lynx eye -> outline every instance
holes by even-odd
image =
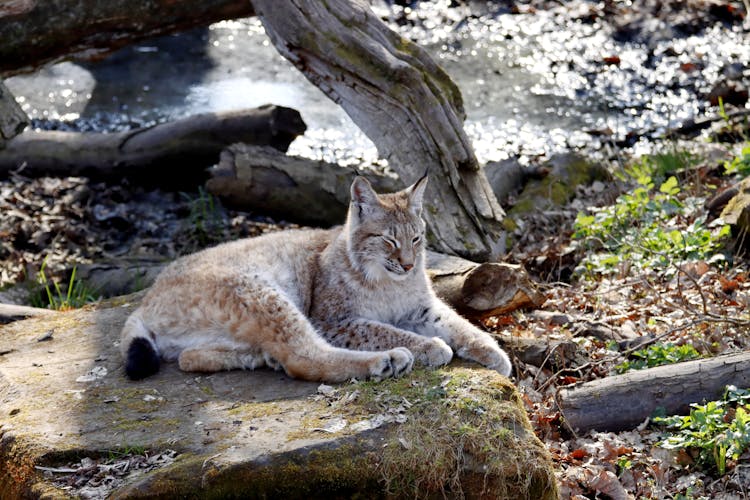
[[[390,246],[395,249],[397,249],[399,245],[397,241],[392,238],[388,236],[382,235],[381,238]]]
[[[421,240],[421,236],[420,235],[416,235],[412,240],[413,245],[417,245]]]

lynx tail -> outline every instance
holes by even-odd
[[[146,329],[136,311],[128,319],[123,330],[122,341],[124,351],[126,348],[126,364],[125,368],[127,376],[132,380],[139,380],[157,373],[160,367],[160,359],[159,355],[147,329]]]

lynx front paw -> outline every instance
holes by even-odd
[[[379,354],[383,357],[373,367],[371,371],[371,378],[379,380],[390,377],[399,377],[411,371],[414,360],[413,354],[407,348],[399,347]]]
[[[428,339],[418,348],[415,351],[417,361],[429,367],[434,367],[446,365],[450,362],[453,356],[453,351],[441,338],[433,337]]]

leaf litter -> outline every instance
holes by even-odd
[[[178,455],[176,451],[170,450],[165,450],[158,453],[141,452],[111,452],[109,457],[92,458],[85,457],[74,463],[61,467],[35,466],[37,470],[50,479],[52,483],[61,490],[73,494],[78,498],[89,499],[105,498],[117,488],[152,470],[172,464]]]
[[[749,342],[746,311],[750,301],[750,284],[743,255],[733,255],[732,265],[703,261],[676,262],[670,274],[651,269],[624,269],[596,280],[569,281],[584,252],[570,236],[577,213],[585,207],[609,205],[627,187],[617,182],[607,186],[580,186],[573,201],[548,213],[541,210],[527,218],[508,257],[538,277],[548,298],[543,310],[519,312],[487,319],[484,326],[501,338],[512,336],[565,343],[566,348],[558,348],[539,366],[517,362],[517,381],[531,421],[557,465],[557,476],[563,497],[582,498],[597,494],[617,498],[666,498],[682,494],[709,497],[747,493],[748,467],[740,460],[721,479],[695,468],[688,453],[678,457],[656,445],[663,433],[647,424],[633,431],[572,436],[565,430],[553,397],[561,386],[611,376],[632,351],[659,342],[693,346],[703,357],[747,349]],[[27,270],[47,257],[50,268],[66,269],[73,263],[96,261],[103,257],[132,252],[170,259],[195,249],[196,241],[190,238],[190,208],[182,196],[135,187],[132,195],[122,188],[98,184],[82,178],[47,179],[14,179],[0,181],[0,208],[13,207],[0,229],[13,237],[2,240],[3,280],[12,283],[34,272]],[[90,498],[116,487],[129,470],[148,471],[151,463],[145,457],[73,464],[56,471],[48,470],[60,484]],[[217,206],[219,220],[216,239],[231,239],[290,227],[253,215],[229,211]],[[346,428],[357,432],[404,420],[410,401],[387,400],[368,418],[351,423],[344,418],[331,420],[318,431],[331,434]],[[357,397],[356,393],[340,394],[337,388],[323,384],[318,389],[319,396],[342,408]],[[92,207],[122,203],[127,208],[109,211]],[[81,382],[107,375],[93,371],[82,375]],[[52,232],[47,246],[34,246],[32,242],[45,240],[44,231]],[[39,206],[56,205],[51,218]],[[715,178],[716,185],[727,185],[729,179]],[[406,449],[413,444],[406,440],[399,444]]]

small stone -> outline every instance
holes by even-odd
[[[100,366],[96,366],[86,374],[76,378],[76,382],[82,382],[80,383],[88,382],[92,382],[107,375],[108,371],[106,367]]]
[[[333,395],[336,391],[337,390],[333,387],[329,385],[324,384],[320,384],[317,389],[317,392],[325,396],[329,396]]]
[[[314,431],[319,431],[329,433],[335,433],[340,431],[344,429],[348,424],[347,420],[343,418],[333,418],[329,423],[322,427],[311,429]]]
[[[53,330],[49,330],[35,340],[38,342],[48,341],[53,339]]]

